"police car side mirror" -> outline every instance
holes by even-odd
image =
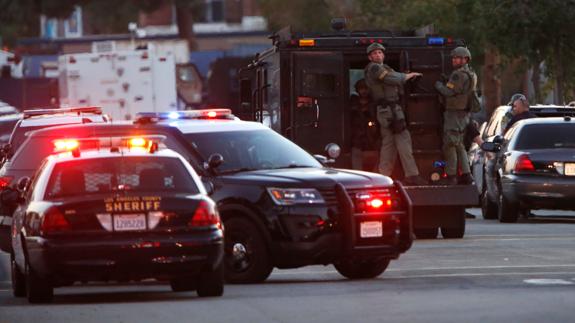
[[[20,193],[24,193],[27,189],[30,183],[30,178],[28,177],[23,177],[18,180],[18,182],[16,188]]]
[[[481,149],[488,152],[499,152],[501,148],[501,146],[499,143],[491,142],[485,142],[481,144]]]
[[[222,155],[217,153],[210,155],[208,159],[208,168],[211,169],[215,169],[221,165],[224,161],[224,159]]]
[[[504,142],[504,138],[502,136],[498,135],[493,138],[493,143],[500,144],[502,144]]]

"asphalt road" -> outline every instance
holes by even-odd
[[[13,298],[10,290],[7,255],[0,255],[0,306],[0,323],[11,322],[271,322],[520,322],[575,322],[575,213],[553,212],[552,216],[537,217],[514,224],[504,224],[479,218],[468,220],[466,237],[461,240],[420,240],[376,280],[349,281],[342,278],[332,266],[313,266],[292,270],[275,270],[267,283],[256,285],[227,285],[224,297],[205,299],[197,298],[195,293],[172,293],[168,286],[150,282],[143,285],[91,285],[56,289],[55,303],[47,305],[30,305],[23,299]]]

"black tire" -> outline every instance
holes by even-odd
[[[25,278],[26,276],[27,298],[30,303],[47,303],[52,302],[53,298],[53,286],[46,280],[36,275],[31,267],[27,263],[26,268]]]
[[[438,235],[439,227],[434,227],[436,228],[424,228],[414,229],[414,233],[415,233],[417,239],[436,239]]]
[[[175,292],[183,292],[192,291],[196,290],[197,284],[197,282],[196,277],[177,277],[179,278],[174,278],[170,280],[170,286],[172,291]]]
[[[17,266],[16,262],[13,255],[11,255],[11,265],[12,289],[14,297],[25,297],[27,288],[26,287],[26,277]]]
[[[253,222],[244,218],[234,217],[224,222],[225,232],[225,248],[224,269],[226,281],[230,283],[259,283],[265,281],[273,269],[270,257],[265,240],[261,233]]]
[[[222,262],[215,270],[203,273],[199,276],[197,286],[197,293],[199,297],[218,297],[223,295],[224,289],[224,266]]]
[[[497,203],[490,200],[486,191],[485,188],[481,196],[481,209],[483,218],[487,220],[494,220],[498,218],[498,205]]]
[[[374,278],[380,275],[385,271],[389,264],[390,260],[388,259],[379,259],[375,260],[361,261],[344,260],[334,263],[336,270],[343,276],[349,279],[367,279]]]
[[[455,209],[448,211],[451,212],[450,217],[452,220],[450,224],[445,226],[441,226],[441,231],[443,238],[448,239],[460,239],[464,237],[465,233],[466,220],[465,217],[465,208],[453,208]]]
[[[516,204],[509,201],[503,194],[500,189],[499,197],[498,214],[499,222],[504,223],[514,223],[518,221],[519,215],[519,206]]]

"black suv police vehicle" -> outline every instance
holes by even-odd
[[[241,121],[231,116],[229,111],[204,111],[196,110],[163,115],[141,115],[137,122],[166,124],[179,129],[188,145],[186,151],[177,151],[187,156],[212,194],[224,223],[225,233],[225,271],[228,282],[254,283],[264,281],[274,268],[292,268],[315,264],[333,264],[342,275],[351,279],[376,277],[386,269],[390,261],[409,249],[412,243],[411,203],[402,186],[385,176],[365,172],[328,168],[317,160],[327,160],[319,155],[315,158],[296,145],[260,123]]]

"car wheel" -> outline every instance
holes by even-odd
[[[27,296],[29,303],[50,303],[53,299],[53,286],[47,281],[38,276],[28,264],[26,264],[25,276],[26,278]]]
[[[498,207],[497,203],[494,202],[489,199],[486,189],[485,191],[484,189],[481,195],[481,209],[483,218],[488,220],[497,219],[498,217]]]
[[[174,278],[170,280],[170,286],[172,291],[175,292],[183,292],[196,290],[197,285],[196,287],[197,280],[196,282],[196,277],[177,277],[179,278]]]
[[[225,267],[224,269],[226,281],[232,283],[256,283],[263,282],[270,274],[273,268],[265,240],[260,232],[253,222],[247,219],[235,217],[224,222],[225,232],[224,244],[225,248]]]
[[[438,235],[439,228],[435,226],[435,228],[414,229],[414,233],[415,233],[417,239],[436,239]]]
[[[451,219],[451,224],[447,225],[441,227],[441,231],[443,238],[448,239],[459,239],[464,238],[466,221],[465,216],[465,208],[458,207],[449,210],[450,214],[449,215]]]
[[[500,189],[499,197],[498,214],[499,222],[504,223],[513,223],[517,222],[519,215],[519,209],[518,205],[509,201],[503,194]]]
[[[382,259],[362,261],[354,261],[350,259],[346,259],[333,264],[334,266],[339,273],[343,276],[349,279],[366,279],[373,278],[378,276],[384,272],[388,266],[390,261],[389,259]]]
[[[224,266],[222,262],[215,270],[203,273],[199,277],[197,285],[197,293],[199,297],[217,297],[223,295],[224,287]]]
[[[25,276],[18,267],[15,260],[13,255],[11,255],[11,269],[12,285],[13,297],[26,297],[26,278]]]

